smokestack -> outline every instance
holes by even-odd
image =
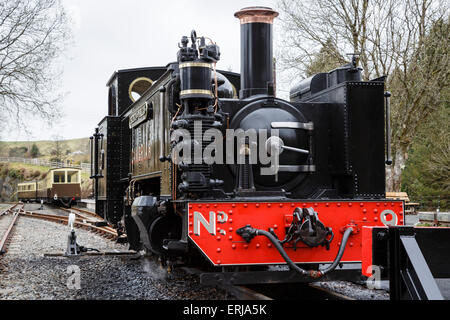
[[[246,7],[235,13],[235,17],[239,19],[241,24],[241,83],[240,98],[242,99],[259,94],[268,94],[268,85],[273,82],[273,19],[278,16],[279,13],[267,7]]]

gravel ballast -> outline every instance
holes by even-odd
[[[225,292],[218,289],[201,286],[195,276],[188,275],[181,270],[176,270],[170,274],[161,268],[153,257],[143,257],[136,260],[131,256],[99,256],[63,257],[44,257],[44,253],[65,252],[69,230],[67,226],[45,221],[24,217],[20,217],[17,223],[8,252],[1,260],[3,269],[0,273],[0,300],[64,300],[145,299],[158,300],[191,299],[195,300],[212,299],[233,299]],[[78,244],[103,251],[119,250],[124,252],[128,249],[126,245],[116,243],[84,230],[76,229]]]

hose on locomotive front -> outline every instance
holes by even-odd
[[[323,270],[320,270],[322,276],[332,271],[337,267],[341,260],[345,250],[347,242],[350,236],[353,232],[354,231],[352,227],[348,227],[344,233],[339,250],[337,255],[333,263],[327,268]]]
[[[346,245],[350,236],[354,231],[352,227],[347,228],[344,233],[338,253],[334,261],[330,266],[323,270],[306,270],[301,268],[294,263],[287,254],[279,240],[271,233],[264,230],[255,229],[250,226],[247,226],[241,229],[237,232],[248,242],[256,236],[264,236],[268,238],[275,247],[286,262],[290,267],[292,269],[302,275],[309,276],[313,278],[319,278],[327,274],[332,271],[337,267],[340,262],[345,251]]]

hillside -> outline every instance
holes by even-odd
[[[50,160],[55,157],[55,153],[59,153],[62,161],[71,160],[75,163],[85,162],[85,163],[89,162],[90,154],[89,145],[90,147],[90,142],[89,138],[79,138],[81,139],[76,139],[56,141],[20,141],[10,142],[0,141],[0,157],[12,157],[35,158]],[[37,157],[32,156],[33,144],[37,147],[39,154]]]
[[[90,163],[90,142],[89,138],[56,141],[22,141],[10,142],[0,141],[0,157],[35,158],[48,161],[53,161],[57,158],[62,162],[71,161],[75,164],[86,163]],[[17,184],[24,181],[39,180],[45,177],[50,167],[46,167],[22,163],[0,162],[0,201],[13,201],[17,200],[16,194]],[[82,172],[82,198],[90,196],[92,189],[92,182],[87,172]]]

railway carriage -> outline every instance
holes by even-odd
[[[37,201],[38,197],[37,196],[37,185],[38,181],[31,181],[29,182],[19,183],[17,187],[17,190],[18,200],[22,202],[33,202]]]
[[[43,200],[46,203],[51,203],[61,205],[68,207],[77,203],[76,202],[81,200],[81,170],[74,168],[54,168],[49,170],[45,178],[37,182],[37,201]]]

